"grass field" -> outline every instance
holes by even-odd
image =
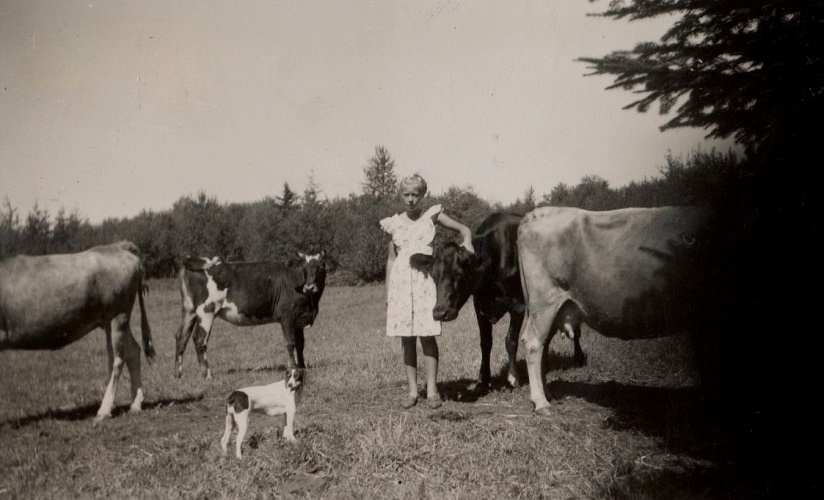
[[[607,339],[585,328],[582,344],[589,357],[587,367],[571,368],[572,342],[555,337],[548,380],[554,416],[533,416],[524,362],[519,363],[524,387],[508,390],[498,375],[494,391],[480,396],[468,390],[478,373],[480,354],[474,314],[469,304],[455,322],[446,324],[439,343],[441,356],[440,389],[446,403],[437,411],[421,406],[404,411],[400,405],[405,393],[399,340],[384,337],[384,289],[378,286],[326,289],[316,324],[306,332],[307,387],[296,420],[296,445],[279,439],[283,421],[253,414],[242,461],[221,455],[218,442],[223,430],[223,401],[232,389],[281,379],[285,357],[279,325],[239,328],[220,321],[215,326],[208,350],[214,380],[200,379],[192,346],[185,353],[183,379],[173,379],[174,335],[179,323],[179,296],[174,281],[151,281],[147,307],[158,356],[153,366],[143,360],[144,412],[125,414],[129,400],[128,371],[121,378],[114,418],[92,425],[104,389],[106,373],[103,333],[99,331],[58,352],[0,352],[0,498],[238,498],[751,498],[758,479],[746,476],[724,452],[724,441],[701,421],[694,366],[686,336],[626,342]],[[505,319],[496,326],[493,369],[496,374],[505,364]],[[133,316],[133,328],[139,340],[139,319]]]

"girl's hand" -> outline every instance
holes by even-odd
[[[475,253],[471,240],[466,240],[460,245],[471,253]]]

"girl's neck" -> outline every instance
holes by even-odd
[[[417,207],[413,209],[406,209],[405,213],[406,213],[407,217],[412,220],[415,221],[421,216],[422,212],[421,207]]]

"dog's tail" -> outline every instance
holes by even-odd
[[[233,408],[234,412],[238,413],[248,409],[249,407],[249,400],[248,396],[245,392],[239,391],[233,391],[227,399],[227,414],[230,407]]]

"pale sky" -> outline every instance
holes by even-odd
[[[560,182],[575,184],[585,175],[598,174],[615,187],[656,175],[668,152],[685,157],[695,148],[727,150],[726,143],[704,141],[704,129],[658,130],[669,117],[620,109],[636,97],[623,90],[605,91],[611,77],[584,77],[588,67],[574,59],[633,47],[638,41],[656,41],[669,22],[633,23],[585,16],[606,9],[608,0],[443,1],[220,0],[62,1],[1,0],[0,15],[0,203],[7,197],[24,216],[36,202],[54,215],[61,206],[96,223],[107,217],[134,217],[141,209],[166,210],[180,197],[203,191],[223,202],[248,202],[280,194],[284,181],[301,193],[311,172],[329,199],[360,191],[364,168],[379,143],[390,151],[400,176],[419,171],[436,195],[452,185],[469,186],[490,202],[513,203],[531,184],[539,197]]]

